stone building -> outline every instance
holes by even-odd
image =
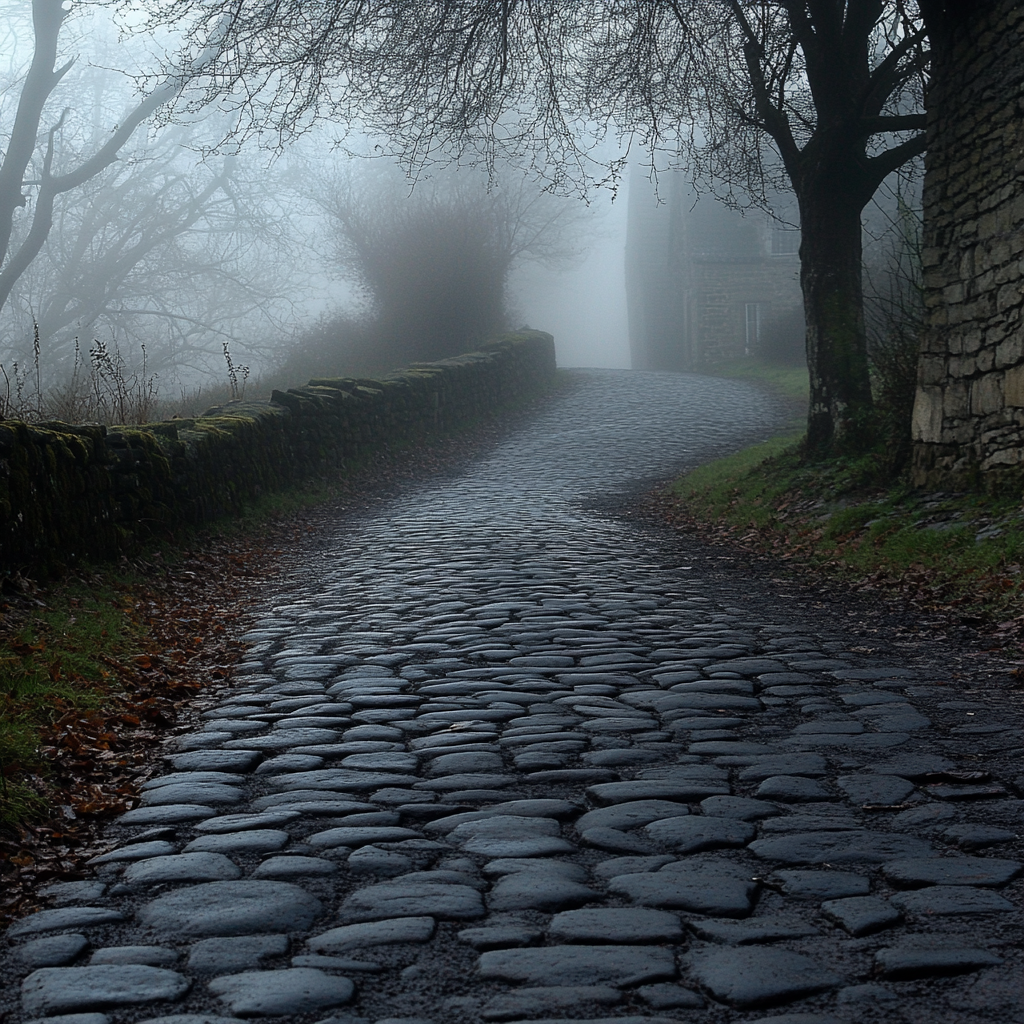
[[[1019,0],[996,0],[971,7],[945,39],[933,40],[934,73],[928,96],[928,143],[924,189],[924,279],[926,314],[913,423],[913,481],[920,487],[960,488],[984,482],[990,489],[1024,481],[1024,275],[1024,7]]]
[[[636,166],[630,174],[626,252],[626,281],[632,366],[638,369],[683,371],[758,352],[772,324],[801,308],[798,250],[800,233],[757,213],[742,214],[708,195],[697,197],[682,173],[662,174],[657,189]]]

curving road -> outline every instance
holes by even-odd
[[[411,491],[357,520],[340,521],[319,552],[294,560],[250,630],[235,686],[167,754],[168,772],[146,784],[142,806],[121,817],[91,879],[51,887],[50,907],[10,927],[3,965],[5,1022],[202,1024],[264,1016],[338,1024],[471,1024],[478,1021],[660,1023],[1024,1022],[1024,916],[1021,911],[1020,705],[959,679],[939,649],[909,659],[862,647],[828,616],[762,578],[724,569],[700,546],[620,518],[613,509],[643,485],[765,435],[780,418],[770,401],[742,383],[683,376],[593,370],[462,475]]]

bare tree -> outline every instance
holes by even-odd
[[[696,124],[699,134],[681,138],[699,173],[757,195],[788,182],[797,198],[801,228],[801,277],[806,323],[806,347],[811,389],[807,441],[811,450],[828,448],[837,434],[855,429],[872,403],[867,353],[862,277],[862,213],[883,180],[924,150],[923,84],[930,57],[923,22],[914,4],[897,0],[748,2],[744,0],[722,0],[709,4],[632,5],[649,13],[638,33],[621,32],[616,61],[596,86],[606,92],[617,81],[624,85],[628,104],[638,111],[674,111],[674,122]],[[657,50],[678,55],[677,81],[685,83],[684,103],[675,105],[672,78],[657,78],[652,86],[629,70]]]
[[[335,256],[340,266],[364,289],[376,322],[366,340],[374,339],[379,350],[376,357],[385,365],[396,366],[411,360],[439,359],[469,350],[506,326],[506,291],[510,271],[525,261],[541,262],[550,267],[566,267],[580,255],[585,211],[580,202],[547,194],[509,167],[490,177],[471,170],[455,173],[440,171],[414,187],[394,168],[374,163],[322,181],[311,196],[330,217],[335,231]]]
[[[489,158],[503,150],[528,154],[557,187],[595,173],[585,139],[593,125],[636,133],[649,145],[683,150],[696,170],[754,194],[777,183],[776,168],[796,192],[804,237],[801,254],[811,388],[808,438],[811,448],[826,447],[871,405],[861,280],[860,214],[882,179],[924,149],[922,90],[930,59],[926,25],[917,0],[604,0],[588,4],[555,0],[435,0],[421,3],[339,0],[313,6],[298,0],[180,0],[174,12],[198,43],[215,17],[224,18],[223,46],[208,83],[211,94],[226,89],[244,123],[298,129],[317,113],[385,132],[415,165],[461,144]],[[929,0],[930,10],[954,5],[952,0]]]
[[[34,333],[49,382],[61,381],[74,361],[77,340],[101,336],[129,352],[145,344],[149,366],[155,372],[202,378],[210,362],[219,363],[223,341],[251,360],[260,336],[278,328],[302,290],[291,267],[294,231],[276,191],[283,188],[265,168],[255,169],[233,155],[196,164],[190,147],[198,142],[193,126],[176,124],[157,133],[154,143],[135,142],[120,160],[55,204],[54,225],[39,256],[13,287],[7,308],[0,315],[0,353],[10,359]]]
[[[53,226],[54,210],[58,197],[81,187],[113,164],[136,129],[162,107],[177,98],[189,80],[216,52],[220,40],[215,32],[208,37],[204,51],[193,60],[181,61],[127,111],[94,149],[68,165],[59,149],[62,129],[70,111],[68,107],[46,128],[41,128],[46,108],[75,63],[72,58],[57,66],[60,32],[70,11],[63,0],[32,0],[33,56],[21,85],[11,131],[0,165],[0,309],[6,304],[13,287],[40,253]],[[31,206],[28,227],[14,245],[16,211]],[[27,175],[38,152],[42,153],[34,176]]]
[[[43,254],[21,280],[30,287],[15,287],[10,300],[35,319],[43,348],[67,327],[88,334],[103,320],[109,321],[118,313],[141,313],[135,302],[155,307],[182,269],[166,258],[206,218],[230,180],[230,166],[224,166],[198,183],[168,167],[152,167],[146,159],[133,163],[130,173],[101,174],[82,189],[75,202],[55,211],[55,223]],[[152,293],[138,278],[151,278],[155,262],[161,263],[165,278]],[[51,360],[61,354],[49,349]],[[199,266],[187,268],[198,273]]]

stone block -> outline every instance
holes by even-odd
[[[958,274],[963,281],[975,277],[977,270],[988,265],[987,252],[981,247],[969,247],[960,254]]]
[[[1024,351],[1024,337],[1014,336],[1002,341],[995,349],[995,366],[1000,369],[1016,365],[1021,362]],[[1008,385],[1004,381],[1004,395],[1006,394]],[[1007,398],[1006,405],[1018,403],[1012,403]]]
[[[1016,466],[1024,462],[1024,448],[1012,447],[989,452],[979,465],[983,472],[997,467]]]
[[[943,392],[941,388],[933,386],[918,387],[913,410],[912,429],[913,439],[918,442],[934,443],[940,441],[943,419]]]
[[[999,313],[1003,313],[1012,308],[1020,305],[1022,300],[1022,294],[1021,287],[1016,283],[1004,285],[999,289],[996,300],[996,307]]]
[[[972,376],[979,368],[978,363],[976,358],[972,356],[957,355],[949,359],[948,368],[949,376],[955,378],[963,378]]]
[[[945,287],[942,292],[943,300],[947,304],[955,304],[964,301],[965,295],[965,286],[963,282],[956,282]]]
[[[25,978],[21,987],[23,1008],[26,1014],[48,1016],[65,1012],[79,1012],[125,1006],[138,1006],[152,1002],[175,1001],[183,997],[192,983],[182,975],[167,969],[141,965],[101,965],[70,968],[41,968]]]
[[[1005,405],[1012,407],[1024,407],[1024,364],[1019,364],[1008,369],[1004,376],[1004,387]],[[1021,341],[1017,341],[1018,348]]]
[[[996,411],[1003,406],[1002,374],[991,373],[972,382],[970,386],[970,412],[975,415],[985,415]]]
[[[1020,230],[1021,225],[1024,224],[1024,195],[1018,195],[1010,205],[1008,210],[1007,225],[1007,230]]]
[[[923,385],[941,385],[946,377],[946,362],[941,356],[929,355],[923,355],[919,362],[919,383]]]

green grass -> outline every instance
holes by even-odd
[[[108,573],[87,583],[73,579],[45,593],[45,602],[34,600],[5,608],[6,633],[0,637],[0,778],[0,824],[14,825],[44,810],[43,792],[50,765],[44,753],[46,732],[68,714],[88,715],[109,706],[119,690],[116,665],[143,654],[146,631],[135,615],[129,589],[137,580],[129,573]]]
[[[707,375],[746,380],[762,384],[782,397],[807,402],[809,395],[809,378],[806,366],[787,366],[765,362],[752,356],[713,364],[700,370]]]
[[[927,494],[911,490],[902,481],[880,482],[877,456],[838,458],[813,464],[802,460],[795,435],[768,441],[702,467],[676,481],[667,492],[684,519],[748,549],[779,556],[789,562],[860,586],[902,590],[930,608],[955,608],[965,620],[999,621],[1024,615],[1024,513],[1016,501],[975,494]]]
[[[752,499],[763,498],[766,490],[773,486],[767,477],[763,478],[764,489],[757,490],[757,482],[762,468],[768,460],[776,460],[789,454],[800,438],[794,434],[773,438],[728,456],[703,465],[675,482],[670,491],[680,497],[703,495],[717,507],[725,507],[734,495],[738,478],[745,480]]]
[[[118,716],[137,705],[135,670],[164,655],[161,641],[150,633],[145,607],[164,568],[174,572],[193,550],[209,552],[213,544],[230,559],[234,549],[261,544],[269,526],[343,495],[344,482],[314,482],[266,495],[246,505],[241,515],[217,520],[200,530],[182,529],[174,541],[155,544],[143,552],[137,567],[81,566],[73,576],[0,607],[0,827],[14,828],[51,817],[56,791],[68,784],[69,747],[79,735],[84,743],[81,760],[90,761],[107,746],[103,733],[129,731]],[[222,559],[213,556],[208,563],[211,572],[223,571]],[[59,732],[62,747],[59,764],[52,751]],[[126,721],[139,725],[136,711]],[[110,741],[116,748],[123,737]]]

